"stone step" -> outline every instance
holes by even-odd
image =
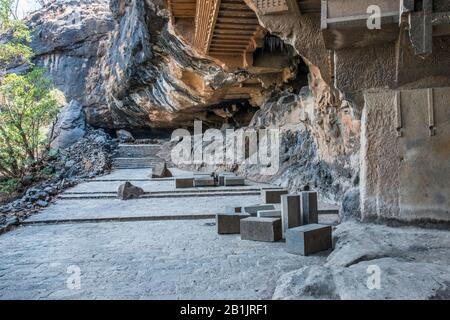
[[[139,158],[155,156],[161,149],[161,145],[149,145],[145,144],[141,145],[133,145],[121,144],[123,145],[119,145],[118,150],[117,148],[116,156],[120,158]]]
[[[123,169],[149,168],[153,167],[162,162],[162,160],[158,158],[152,157],[148,158],[114,158],[113,160],[113,164],[114,168]]]
[[[231,192],[206,192],[202,193],[198,192],[176,193],[167,192],[169,193],[152,194],[145,194],[138,199],[164,198],[172,198],[195,197],[209,197],[232,196],[255,196],[260,195],[260,191],[251,191],[247,192],[237,191]],[[64,200],[69,200],[92,199],[117,199],[117,194],[105,193],[94,193],[96,194],[82,195],[66,195],[62,194],[57,198]]]
[[[172,194],[195,193],[205,193],[212,192],[210,193],[231,192],[261,192],[261,188],[215,188],[212,187],[208,189],[204,189],[192,188],[180,190],[169,190],[161,191],[145,192],[145,194],[150,194],[154,195],[163,194],[168,194],[168,193]],[[104,194],[112,194],[116,195],[118,193],[115,191],[109,191],[87,192],[75,192],[67,191],[61,194],[64,195],[81,195]]]

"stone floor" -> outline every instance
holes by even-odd
[[[241,241],[239,236],[218,236],[213,220],[209,216],[230,206],[260,203],[260,197],[255,195],[230,195],[215,197],[180,197],[175,194],[169,198],[122,201],[114,199],[94,199],[60,200],[40,214],[34,216],[22,227],[0,236],[0,299],[226,299],[270,299],[275,291],[276,283],[282,274],[309,265],[322,265],[325,261],[324,254],[311,257],[303,257],[287,254],[284,249],[284,243],[266,243]],[[159,190],[174,191],[173,181],[148,181],[148,170],[118,170],[110,175],[80,185],[66,192],[71,193],[110,192],[125,180],[139,180],[147,190]],[[136,218],[137,221],[121,222],[114,221],[104,222],[105,218],[128,218]],[[171,216],[182,216],[180,220],[164,220]],[[204,219],[192,220],[196,215],[203,215]],[[155,217],[157,221],[144,221],[149,217]],[[189,174],[181,171],[176,175]]]

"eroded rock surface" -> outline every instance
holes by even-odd
[[[46,67],[55,85],[64,92],[67,101],[76,100],[84,106],[86,102],[86,83],[89,71],[96,63],[99,55],[102,55],[98,51],[100,42],[107,37],[114,27],[114,21],[109,6],[109,0],[82,0],[78,1],[70,0],[68,1],[53,1],[43,8],[32,15],[29,24],[33,31],[31,46],[37,56],[34,61],[37,65]]]
[[[61,110],[58,116],[57,122],[53,130],[52,140],[51,147],[55,149],[64,149],[76,143],[79,139],[83,138],[86,133],[86,120],[82,105],[78,102],[73,100],[62,110]]]
[[[338,226],[334,233],[336,243],[335,248],[323,266],[305,267],[282,276],[279,280],[273,298],[278,299],[450,299],[450,233],[446,231],[414,228],[392,228],[380,225],[364,224],[349,222]],[[374,277],[375,272],[380,275],[379,287]]]

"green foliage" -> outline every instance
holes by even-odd
[[[0,36],[8,40],[0,42],[0,65],[4,67],[9,65],[10,63],[25,62],[30,62],[32,55],[32,49],[26,44],[31,41],[31,36],[28,28],[22,20],[15,19],[13,10],[11,9],[15,1],[13,0],[0,0]]]
[[[6,179],[8,180],[0,181],[0,193],[3,193],[10,194],[16,191],[20,186],[20,181],[17,179]]]
[[[49,125],[53,123],[58,112],[62,94],[53,88],[51,82],[45,76],[45,70],[40,68],[34,68],[30,61],[33,55],[32,49],[27,45],[31,40],[30,32],[26,24],[15,16],[14,9],[15,0],[0,0],[0,68],[4,69],[22,63],[30,63],[32,67],[31,71],[25,75],[9,74],[0,80],[0,175],[12,178],[20,177],[30,165],[40,161],[48,146],[46,133]],[[42,173],[47,176],[47,171]]]
[[[53,89],[51,83],[45,76],[45,69],[35,68],[29,73],[25,75],[10,74],[6,76],[0,86],[0,171],[7,176],[14,177],[21,175],[26,167],[40,160],[44,151],[47,147],[47,139],[46,130],[53,122],[59,110],[61,93],[57,90]]]

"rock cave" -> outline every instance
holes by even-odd
[[[44,68],[66,100],[51,137],[51,147],[61,151],[50,164],[54,173],[52,180],[36,182],[32,173],[20,178],[31,181],[14,198],[0,204],[0,247],[9,249],[0,251],[0,299],[224,299],[415,300],[450,299],[450,13],[450,1],[441,0],[55,0],[23,17],[32,31],[33,64]],[[278,138],[276,172],[267,175],[267,164],[255,164],[247,131],[276,133]],[[190,156],[214,148],[221,133],[225,147],[240,145],[245,151],[240,159],[223,152],[223,161],[211,163],[203,158],[191,163],[174,161],[175,150],[185,138]],[[80,290],[65,288],[66,267],[76,265],[84,273]],[[27,73],[29,64],[15,64],[4,71],[9,74]],[[258,136],[255,149],[266,143],[273,157],[273,144]],[[380,279],[371,286],[367,279],[380,273]],[[200,133],[194,130],[197,122],[202,124]],[[184,129],[185,134],[174,136],[175,131]],[[217,135],[205,140],[209,130]]]

